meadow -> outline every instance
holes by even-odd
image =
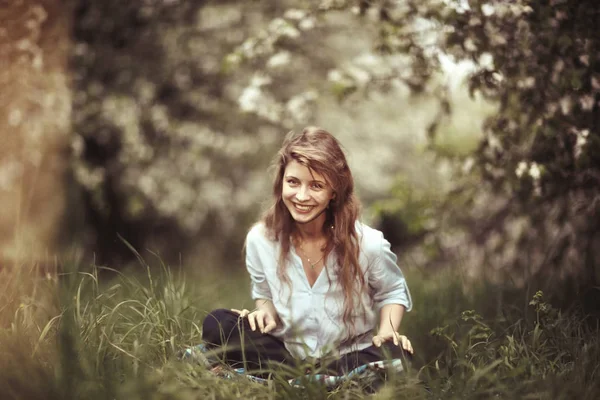
[[[292,387],[275,375],[268,385],[254,383],[241,376],[231,379],[218,378],[203,366],[180,361],[177,356],[185,347],[200,343],[202,319],[209,310],[219,307],[250,306],[247,278],[241,273],[186,273],[162,264],[158,258],[146,262],[140,255],[138,264],[120,271],[105,267],[72,264],[59,273],[41,276],[33,265],[1,272],[0,386],[2,399],[279,399],[467,399],[596,399],[600,394],[600,347],[597,323],[573,310],[562,312],[546,302],[541,291],[525,299],[525,291],[508,293],[483,282],[468,282],[456,269],[433,273],[408,268],[406,272],[416,307],[403,321],[403,332],[412,339],[416,353],[410,369],[404,374],[391,377],[383,389],[368,395],[359,384],[350,381],[329,392],[318,384],[308,384],[302,389]]]

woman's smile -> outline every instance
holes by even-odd
[[[296,210],[302,213],[308,213],[316,206],[308,205],[303,205],[295,203],[293,203]]]

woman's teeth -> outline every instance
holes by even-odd
[[[295,206],[298,210],[303,211],[309,211],[314,207],[312,206],[303,206],[296,204],[295,205]]]

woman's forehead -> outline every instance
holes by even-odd
[[[328,181],[325,176],[314,169],[307,166],[295,160],[291,160],[286,166],[285,171],[285,176],[293,176],[296,178],[303,180],[316,180],[325,182],[329,182]]]

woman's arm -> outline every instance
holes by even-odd
[[[380,313],[380,322],[378,331],[379,333],[394,332],[398,332],[405,310],[405,306],[398,304],[386,304],[381,308]]]
[[[412,300],[403,273],[396,264],[397,258],[391,250],[390,244],[379,231],[377,237],[374,241],[376,258],[369,270],[369,285],[373,291],[373,299],[376,307],[380,309],[380,321],[377,335],[373,339],[374,345],[378,346],[387,341],[392,341],[411,353],[413,352],[412,345],[406,337],[397,333],[400,327],[404,313],[412,308]]]

